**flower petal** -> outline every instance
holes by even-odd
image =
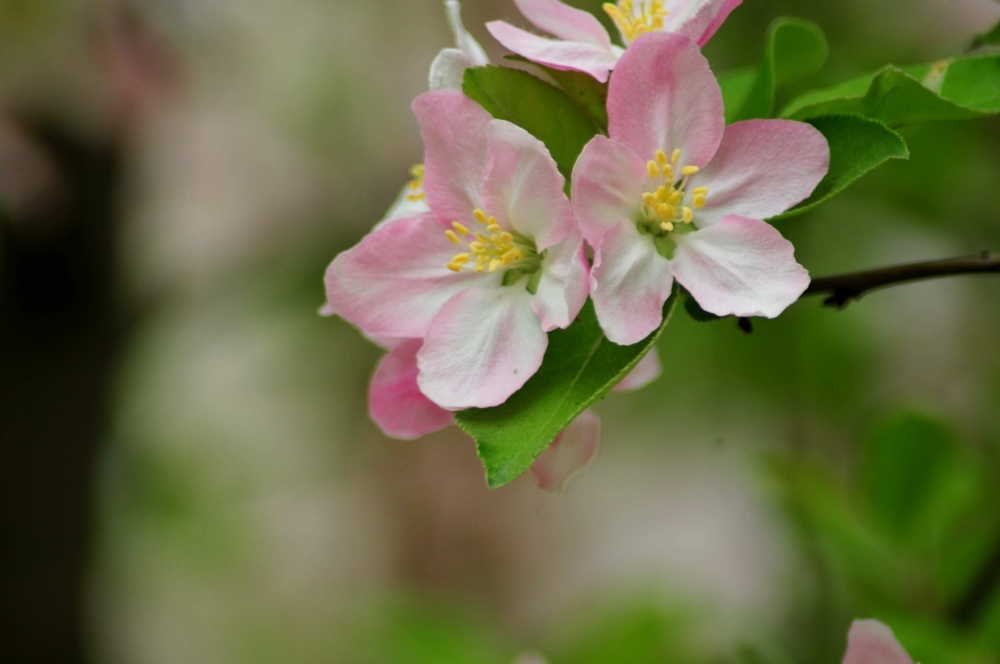
[[[913,660],[898,642],[890,628],[876,620],[854,621],[848,636],[848,648],[842,664],[913,664]]]
[[[658,350],[654,347],[626,377],[626,378],[613,389],[614,392],[628,392],[640,390],[655,381],[662,375],[663,369],[662,364],[659,357]]]
[[[424,186],[428,203],[438,220],[443,224],[460,221],[470,226],[474,223],[473,210],[482,207],[481,190],[486,163],[487,147],[486,129],[493,118],[480,106],[460,92],[449,90],[437,90],[420,95],[413,103],[413,111],[419,123],[425,147],[425,171]]]
[[[591,282],[591,293],[599,322],[609,340],[620,345],[633,345],[648,337],[662,324],[664,304],[672,292],[673,279],[668,261],[659,255],[650,237],[639,234],[633,222],[621,222],[605,235],[596,253]]]
[[[514,0],[515,4],[523,15],[539,29],[566,41],[590,44],[607,49],[611,47],[610,37],[605,29],[593,14],[567,5],[557,0]]]
[[[617,65],[608,91],[609,135],[614,139],[626,144],[643,160],[653,160],[656,150],[663,149],[670,156],[675,149],[681,149],[681,165],[703,167],[710,162],[722,139],[725,128],[723,100],[717,81],[696,43],[680,35],[669,33],[650,33],[635,40]]]
[[[675,236],[677,247],[670,267],[678,282],[687,289],[704,310],[719,316],[761,317],[774,318],[799,299],[810,283],[809,273],[795,261],[793,245],[782,237],[776,229],[764,222],[732,215],[709,227],[686,235]]]
[[[429,90],[445,90],[462,91],[465,70],[472,66],[468,58],[461,50],[454,48],[448,48],[442,50],[432,63],[429,75]]]
[[[564,493],[574,477],[591,465],[598,455],[600,444],[601,422],[598,416],[591,410],[586,410],[563,431],[546,451],[542,453],[531,467],[531,471],[541,489],[554,493]]]
[[[414,201],[410,198],[415,192],[408,183],[403,188],[397,198],[384,217],[373,228],[374,231],[389,223],[396,220],[406,218],[411,218],[429,213],[430,209],[425,198],[420,198]]]
[[[470,270],[456,275],[445,267],[456,253],[456,247],[447,240],[439,222],[430,214],[394,221],[369,234],[355,247],[337,257],[327,270],[325,282],[329,305],[323,312],[330,314],[336,313],[369,334],[384,337],[418,338],[424,336],[441,307],[457,293],[475,283],[500,282],[500,275],[478,275]]]
[[[666,9],[670,12],[665,22],[665,30],[681,34],[697,42],[699,46],[703,46],[710,40],[725,21],[729,14],[741,4],[743,0],[677,0],[666,3]]]
[[[513,52],[534,62],[556,69],[584,72],[603,83],[607,81],[611,70],[615,68],[619,55],[611,48],[606,48],[589,43],[572,41],[562,41],[545,38],[522,30],[502,21],[494,21],[485,25],[490,33],[504,46]]]
[[[419,377],[420,390],[441,407],[451,410],[494,407],[503,403],[523,385],[540,368],[549,340],[531,306],[532,298],[526,289],[508,287],[504,288],[471,288],[457,295],[448,302],[434,320],[425,339],[425,345],[418,355]]]
[[[548,250],[542,265],[542,276],[532,303],[533,310],[541,321],[542,327],[546,332],[569,327],[579,314],[589,295],[589,274],[590,270],[583,243],[583,239],[578,230],[573,229],[563,241]]]
[[[371,418],[388,437],[404,440],[413,440],[447,427],[455,422],[452,413],[440,408],[420,392],[417,382],[418,371],[416,356],[423,344],[422,339],[412,339],[406,341],[384,356],[378,365],[371,381],[369,393],[369,413]]]
[[[690,187],[706,187],[709,191],[707,205],[695,215],[699,227],[712,225],[728,215],[735,214],[755,219],[766,219],[781,214],[807,198],[825,176],[829,168],[830,150],[827,140],[818,130],[806,123],[783,120],[752,120],[731,125],[727,128],[721,145],[711,163],[700,173],[691,178]]]
[[[461,6],[457,0],[445,0],[446,13],[456,41],[456,46],[467,57],[468,67],[485,66],[490,64],[490,60],[482,47],[474,37],[465,29],[461,17]],[[457,89],[461,90],[461,84]]]
[[[588,243],[596,247],[605,233],[622,221],[634,221],[641,207],[646,164],[625,144],[598,135],[586,145],[573,170],[572,201],[574,216]]]
[[[565,179],[559,172],[556,163],[543,143],[518,126],[505,121],[495,120],[488,127],[488,156],[483,188],[483,201],[488,212],[496,217],[501,226],[510,228],[535,241],[538,250],[542,251],[562,241],[574,226],[571,205],[565,193]]]

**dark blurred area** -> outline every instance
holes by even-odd
[[[948,280],[883,291],[839,313],[806,301],[745,336],[729,321],[702,324],[681,316],[661,340],[664,377],[639,394],[613,396],[599,406],[605,432],[600,460],[563,497],[541,494],[527,477],[498,492],[488,491],[472,442],[454,429],[411,443],[386,440],[366,417],[365,388],[379,351],[342,321],[319,318],[323,268],[381,218],[422,153],[409,102],[426,89],[429,62],[452,41],[438,0],[6,0],[0,4],[0,603],[0,662],[186,663],[505,664],[838,662],[851,619],[876,617],[891,625],[918,662],[966,664],[1000,662],[1000,284],[986,277]],[[905,131],[913,158],[885,166],[826,207],[780,225],[813,275],[1000,249],[1000,120],[917,126]],[[1000,20],[995,0],[746,0],[705,50],[717,73],[758,62],[769,22],[784,14],[817,21],[829,36],[832,57],[824,69],[782,98],[892,64],[932,61],[962,51]],[[498,63],[503,56],[482,25],[497,17],[525,25],[511,2],[464,1],[465,23]],[[575,3],[599,13],[599,1]]]

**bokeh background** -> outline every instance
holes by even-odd
[[[423,153],[409,102],[426,89],[429,62],[452,41],[439,0],[1,0],[0,5],[0,602],[0,661],[129,664],[435,664],[774,663],[833,664],[844,654],[846,628],[855,617],[882,618],[923,664],[1000,662],[1000,280],[968,278],[915,285],[876,294],[840,313],[807,301],[744,336],[732,321],[700,324],[680,314],[661,340],[665,376],[639,394],[611,396],[597,408],[605,422],[601,457],[563,496],[544,495],[527,477],[497,492],[488,491],[472,442],[455,429],[415,442],[388,441],[366,417],[366,382],[380,352],[341,320],[319,318],[324,266],[381,218]],[[823,209],[780,225],[813,275],[1000,249],[1000,119],[908,128],[912,160],[887,165]],[[995,0],[746,0],[705,50],[717,73],[758,62],[769,22],[785,14],[818,21],[830,37],[832,56],[824,70],[783,96],[881,67],[933,60],[963,51],[1000,19]],[[524,25],[510,1],[464,0],[465,23],[498,62],[503,55],[482,24],[501,17]]]

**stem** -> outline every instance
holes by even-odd
[[[988,251],[976,256],[922,263],[907,264],[874,270],[815,279],[802,296],[828,295],[823,305],[844,310],[852,301],[859,300],[870,292],[897,285],[932,279],[973,274],[1000,274],[1000,256]]]

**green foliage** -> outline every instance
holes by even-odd
[[[541,368],[522,389],[501,406],[489,409],[473,409],[456,414],[457,424],[477,441],[479,455],[485,466],[489,486],[495,489],[509,483],[528,470],[534,461],[577,416],[609,393],[639,362],[653,347],[670,320],[679,299],[677,288],[665,306],[663,326],[640,344],[628,347],[615,345],[604,336],[591,303],[587,304],[576,323],[569,328],[551,333],[548,349]]]
[[[565,652],[552,658],[553,664],[658,664],[662,662],[677,664],[698,661],[686,652],[689,648],[684,639],[689,617],[666,610],[654,603],[638,603],[604,615],[576,639]]]
[[[810,123],[823,133],[830,145],[831,153],[830,171],[808,199],[775,219],[785,219],[809,211],[830,200],[872,170],[892,159],[909,159],[909,151],[903,138],[897,133],[880,122],[853,115],[835,115],[811,119]]]
[[[979,37],[976,41],[976,46],[985,46],[1000,45],[1000,23],[998,23],[991,31]]]
[[[466,72],[463,87],[465,94],[480,103],[493,117],[511,122],[523,128],[545,144],[569,183],[575,163],[583,148],[598,132],[599,128],[579,104],[562,91],[526,72],[507,68],[490,66],[470,69]]]
[[[907,534],[915,519],[926,506],[927,502],[947,470],[951,459],[952,443],[950,433],[939,423],[923,416],[906,414],[896,419],[881,428],[868,442],[863,477],[868,501],[874,511],[891,530],[901,535]]]
[[[782,111],[782,117],[798,120],[805,120],[835,113],[853,113],[879,120],[892,127],[900,127],[924,122],[973,119],[1000,113],[1000,54],[986,54],[903,68],[888,66],[875,73],[852,80],[828,89],[810,92],[798,98]]]
[[[726,108],[728,122],[773,117],[776,92],[779,87],[799,80],[818,71],[826,61],[829,51],[826,39],[820,27],[808,21],[789,18],[782,18],[775,21],[770,28],[762,61],[755,74],[751,86],[749,72],[744,71],[725,80],[729,91]]]
[[[559,70],[529,61],[521,56],[513,55],[507,55],[507,59],[528,64],[544,72],[555,81],[561,90],[584,110],[602,133],[606,133],[608,126],[607,101],[609,84],[599,82],[590,75],[580,72]]]

